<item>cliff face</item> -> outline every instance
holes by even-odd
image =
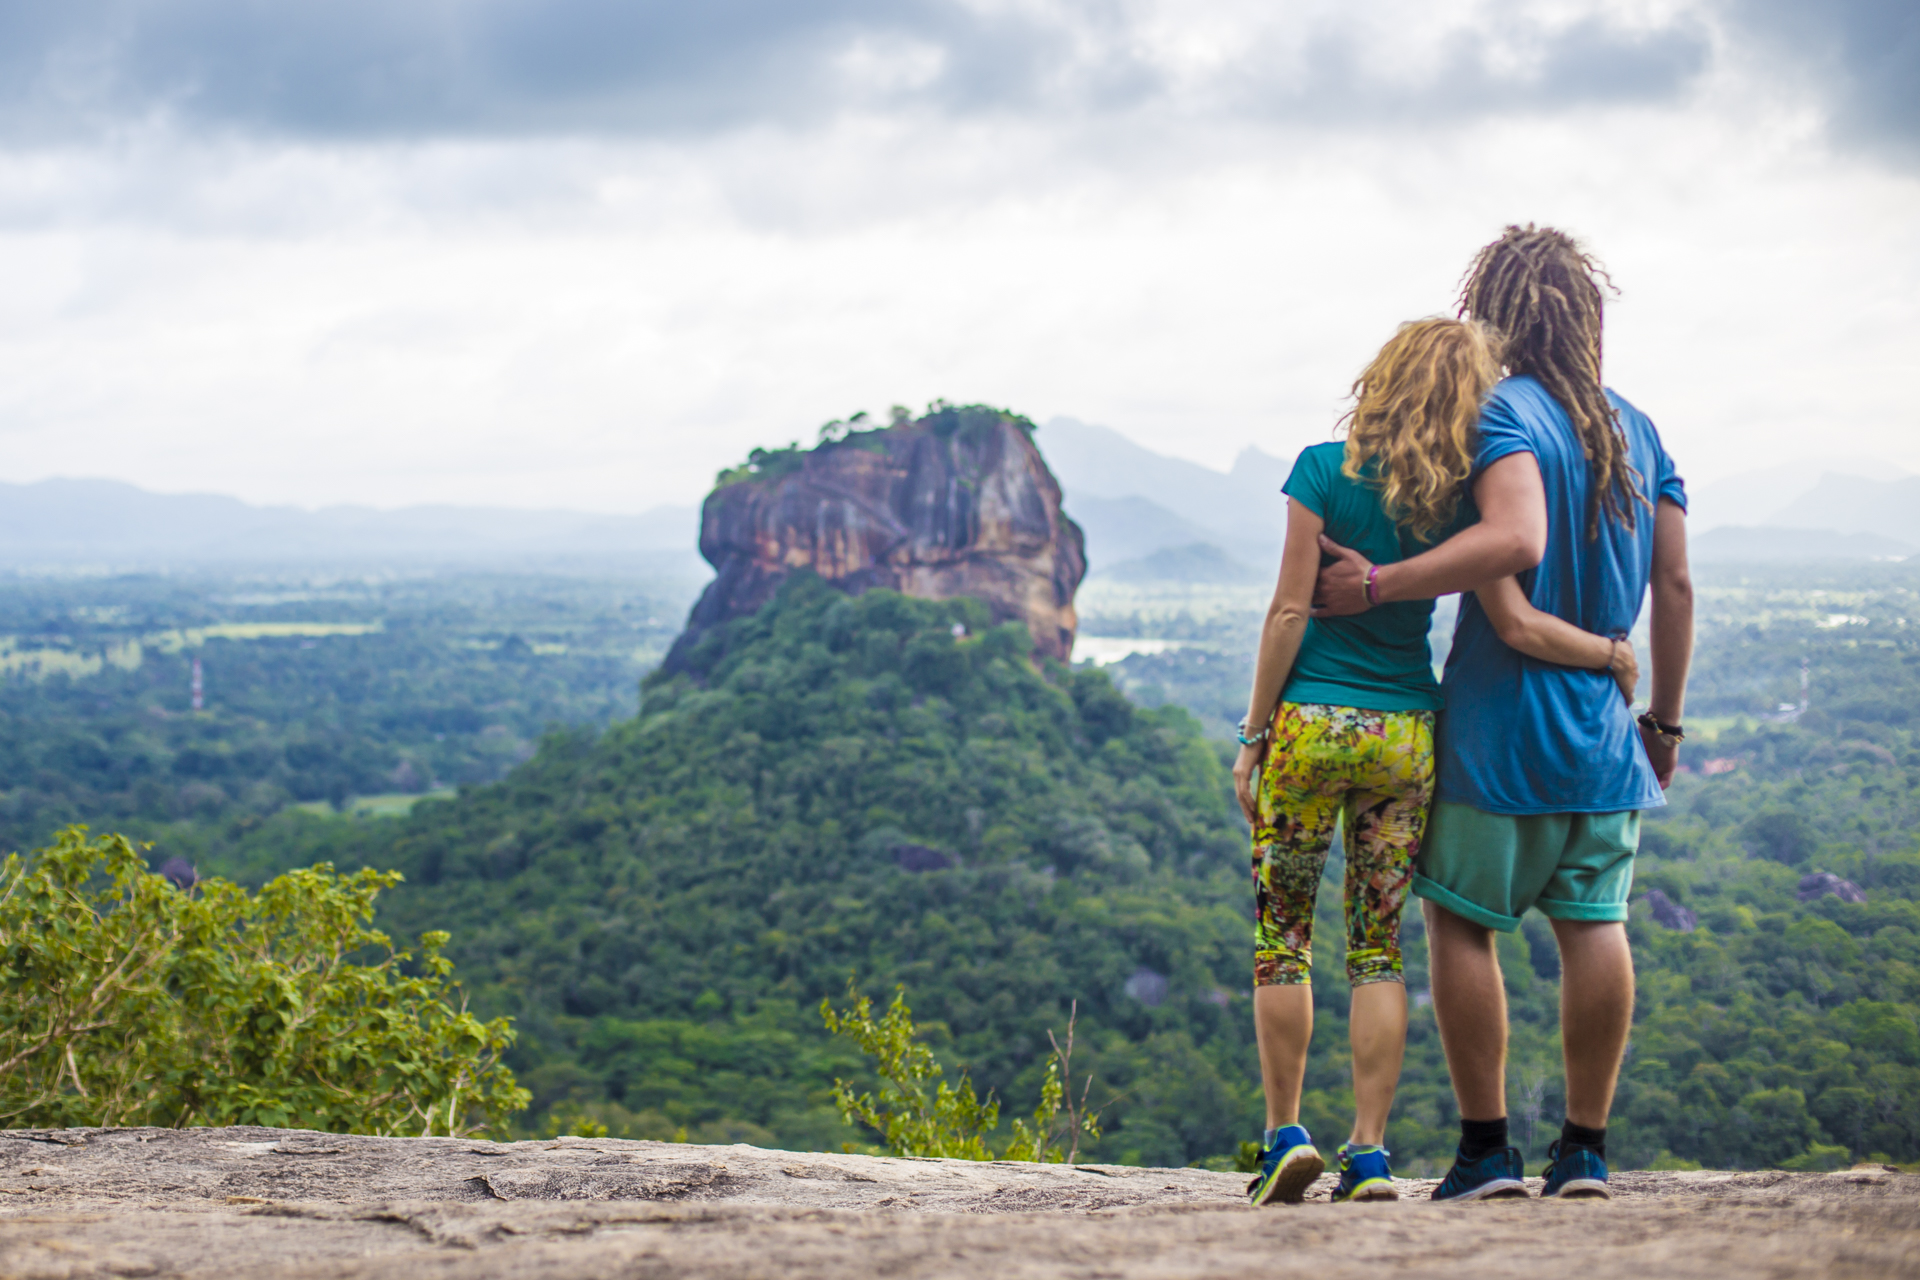
[[[704,505],[699,549],[719,575],[696,604],[665,665],[674,670],[706,629],[759,610],[790,574],[807,568],[850,595],[880,586],[927,599],[973,596],[989,605],[996,622],[1025,622],[1037,653],[1067,660],[1077,627],[1072,598],[1086,570],[1082,533],[1061,511],[1061,491],[1021,420],[996,409],[947,407],[880,430],[859,431],[809,451],[756,452],[752,465],[726,474]]]

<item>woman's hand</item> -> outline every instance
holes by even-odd
[[[1255,824],[1257,816],[1257,806],[1254,794],[1255,787],[1264,759],[1267,743],[1263,741],[1254,745],[1241,747],[1233,767],[1234,786],[1237,799],[1249,825]]]
[[[1613,642],[1613,656],[1608,668],[1629,706],[1633,703],[1639,677],[1637,656],[1631,642],[1622,638],[1616,638]]]

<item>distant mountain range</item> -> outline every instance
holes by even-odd
[[[696,552],[700,510],[693,506],[663,506],[635,515],[428,505],[389,510],[347,505],[310,510],[253,505],[222,495],[159,495],[114,480],[57,480],[0,485],[0,569],[87,565],[126,569],[212,564],[272,566],[475,565],[526,567],[611,564],[700,577],[708,571]],[[1282,486],[1292,461],[1249,446],[1226,472],[1154,451],[1107,427],[1059,416],[1044,424],[1036,439],[1065,493],[1065,509],[1086,531],[1090,574],[1132,580],[1266,580],[1277,564],[1286,519]],[[1701,561],[1892,560],[1920,553],[1920,477],[1873,458],[1823,458],[1739,474],[1693,488],[1689,520],[1694,558]]]
[[[129,569],[201,564],[327,566],[422,564],[526,566],[644,560],[654,571],[705,572],[697,557],[698,510],[691,507],[661,507],[633,516],[434,505],[387,510],[345,505],[314,510],[256,506],[223,495],[159,495],[116,481],[55,479],[28,484],[0,484],[0,566],[16,568],[85,564]]]
[[[1065,510],[1086,532],[1090,576],[1100,576],[1129,565],[1126,576],[1138,581],[1136,562],[1164,551],[1210,547],[1221,554],[1207,557],[1215,572],[1235,573],[1231,565],[1246,566],[1261,580],[1276,566],[1285,528],[1285,500],[1280,491],[1292,462],[1248,446],[1226,473],[1146,448],[1112,429],[1061,416],[1047,421],[1036,438],[1065,495]]]
[[[1809,459],[1802,463],[1740,474],[1701,487],[1691,503],[1692,555],[1700,561],[1798,561],[1832,559],[1901,559],[1920,551],[1920,479],[1894,465],[1870,459]]]
[[[1065,508],[1087,531],[1091,575],[1142,581],[1175,564],[1197,565],[1193,557],[1162,557],[1158,553],[1190,550],[1202,543],[1218,551],[1209,564],[1238,563],[1263,580],[1276,563],[1284,534],[1285,502],[1280,491],[1292,463],[1248,447],[1227,473],[1149,450],[1110,429],[1058,417],[1044,425],[1038,439],[1066,494]],[[1920,478],[1893,464],[1870,458],[1834,457],[1745,472],[1692,488],[1689,521],[1693,558],[1702,561],[1783,561],[1901,559],[1920,552]]]

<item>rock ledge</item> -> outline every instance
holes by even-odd
[[[0,1131],[0,1278],[26,1280],[103,1276],[467,1277],[892,1275],[914,1277],[1138,1276],[1273,1276],[1276,1265],[1321,1276],[1538,1276],[1570,1270],[1589,1276],[1920,1276],[1920,1178],[1873,1167],[1835,1173],[1630,1173],[1617,1175],[1614,1202],[1432,1205],[1429,1182],[1404,1181],[1399,1203],[1332,1206],[1325,1177],[1302,1207],[1246,1208],[1243,1176],[1195,1170],[921,1160],[573,1138],[539,1142],[380,1138],[252,1128]]]

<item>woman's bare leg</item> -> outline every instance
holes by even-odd
[[[1312,993],[1309,983],[1264,985],[1256,987],[1254,997],[1256,1031],[1266,1103],[1266,1127],[1270,1129],[1298,1123],[1299,1107],[1313,1023]]]
[[[1350,1011],[1350,1036],[1352,1048],[1355,1119],[1350,1140],[1355,1145],[1381,1145],[1402,1068],[1408,1021],[1407,990],[1401,981],[1377,981],[1353,987]]]

